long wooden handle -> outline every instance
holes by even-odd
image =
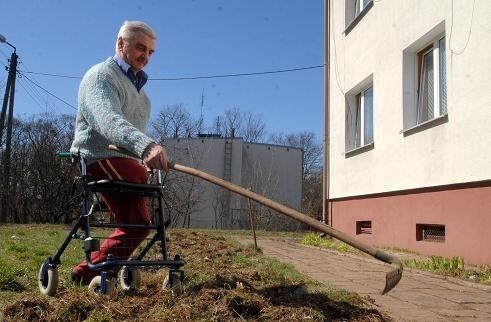
[[[396,265],[396,269],[388,273],[386,277],[386,284],[382,294],[386,293],[396,286],[402,276],[403,266],[399,258],[368,245],[343,232],[335,229],[306,215],[256,193],[207,173],[196,169],[171,162],[168,162],[168,168],[197,177],[236,193],[240,195],[253,200],[292,218],[329,235],[342,241],[386,263]],[[131,156],[131,152],[119,147],[111,146],[109,148]]]
[[[367,253],[385,262],[392,263],[398,260],[387,260],[393,256],[387,254],[381,255],[381,251],[373,247],[367,245],[347,234],[337,230],[306,215],[284,205],[244,188],[230,182],[196,169],[171,162],[169,162],[169,168],[184,173],[195,176],[243,196],[251,199],[266,206],[290,217],[294,219],[326,233],[331,236],[343,241],[350,245]]]

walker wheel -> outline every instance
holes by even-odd
[[[38,284],[41,294],[50,296],[54,296],[57,290],[59,282],[59,275],[57,267],[50,266],[50,261],[48,258],[42,265],[39,271],[38,276]]]
[[[102,278],[99,274],[99,276],[94,277],[91,281],[88,287],[91,291],[97,294],[102,295],[111,295],[113,291],[114,287],[114,282],[110,279],[106,278],[105,280],[104,287],[102,283]]]
[[[135,290],[139,288],[141,281],[141,277],[140,272],[138,269],[129,267],[127,266],[123,266],[120,271],[119,270],[118,277],[119,283],[122,289],[122,290],[126,291]]]

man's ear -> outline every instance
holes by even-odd
[[[117,41],[119,53],[120,51],[122,54],[123,50],[124,42],[122,38],[123,37],[118,37]]]

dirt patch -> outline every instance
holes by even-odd
[[[333,299],[317,285],[313,286],[310,280],[289,280],[265,266],[260,259],[262,255],[253,249],[244,247],[234,241],[221,236],[200,231],[171,230],[169,248],[171,258],[175,254],[180,254],[185,261],[184,295],[176,297],[162,288],[164,274],[163,270],[146,269],[142,271],[142,287],[136,291],[126,292],[118,290],[110,297],[98,296],[81,287],[68,285],[60,287],[58,294],[50,299],[37,294],[37,290],[25,291],[24,299],[8,305],[2,313],[5,321],[184,321],[375,321],[389,320],[356,295],[351,294],[348,300]]]

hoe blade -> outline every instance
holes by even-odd
[[[402,277],[402,270],[401,268],[397,268],[388,272],[386,275],[386,282],[384,290],[383,289],[382,294],[385,294],[391,290],[398,284]]]

